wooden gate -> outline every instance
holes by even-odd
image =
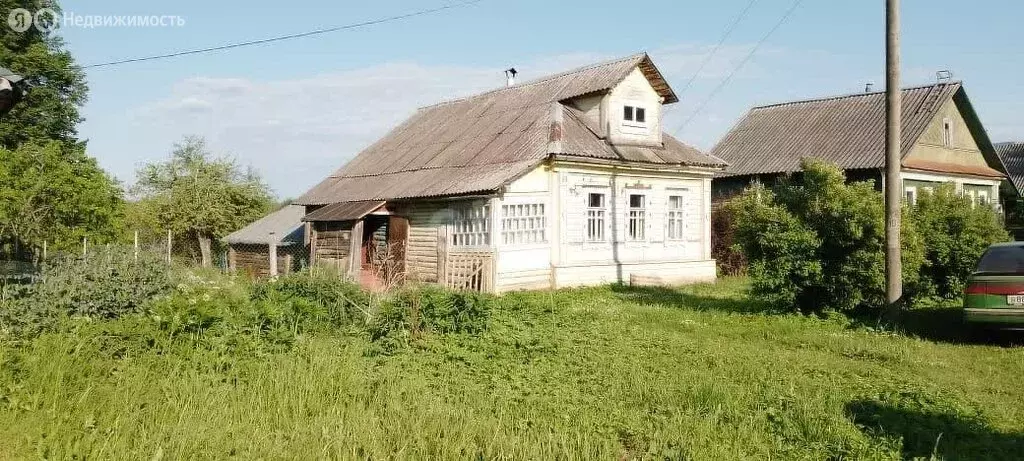
[[[447,288],[457,290],[463,290],[490,293],[494,291],[494,256],[492,252],[478,251],[449,251],[445,257],[445,271],[444,283]]]

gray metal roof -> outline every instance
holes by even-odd
[[[291,245],[303,245],[305,238],[305,225],[302,221],[306,207],[297,205],[288,205],[276,211],[227,236],[223,240],[230,244],[268,244],[271,232],[273,232],[278,245],[284,246]]]
[[[386,203],[383,201],[356,201],[352,202],[340,202],[325,206],[304,216],[302,220],[308,222],[347,221],[352,221],[360,219],[382,207]]]
[[[529,82],[423,108],[294,202],[306,205],[323,205],[337,202],[451,196],[494,191],[536,167],[550,155],[548,143],[552,128],[552,105],[575,97],[607,91],[623,80],[638,67],[667,102],[678,100],[646,53],[629,57],[588,66]],[[569,115],[564,118],[563,143],[565,154],[640,162],[697,165],[723,165],[719,162],[667,136],[665,148],[619,148],[619,153],[583,124],[579,115],[564,106]]]
[[[769,105],[752,108],[712,150],[710,154],[725,160],[730,165],[721,176],[781,173],[799,171],[801,160],[806,157],[819,158],[836,164],[843,169],[880,168],[884,167],[885,92],[873,92]],[[949,99],[956,97],[960,106],[990,165],[998,171],[1001,167],[990,146],[986,147],[987,139],[959,81],[903,89],[903,155],[907,154],[934,117],[937,109]]]
[[[1024,191],[1024,142],[1004,142],[995,144],[995,149],[1006,168],[1009,179],[1018,191]]]

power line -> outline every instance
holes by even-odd
[[[755,4],[757,0],[750,0],[744,9],[740,13],[726,30],[712,50],[703,60],[694,74],[677,94],[680,98],[694,82],[724,43]]]
[[[750,60],[760,47],[764,43],[787,21],[792,14],[799,6],[803,0],[795,0],[791,7],[785,13],[780,19],[755,45],[739,64],[710,92],[708,96],[680,126],[671,133],[677,134],[683,129],[701,112],[720,90],[724,88],[745,64]]]
[[[83,66],[84,69],[93,68],[108,67],[122,64],[165,59],[190,55],[203,54],[218,51],[251,46],[324,34],[363,27],[435,13],[451,9],[469,6],[478,3],[484,0],[469,0],[448,4],[438,7],[356,23],[320,29],[299,33],[228,44],[205,48],[179,51],[170,53],[105,62]]]

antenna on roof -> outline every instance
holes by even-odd
[[[867,82],[865,86],[865,88],[864,92],[866,93],[870,93],[874,91],[874,83],[872,82]]]
[[[519,72],[513,67],[506,70],[505,69],[505,73],[507,78],[507,86],[512,86],[515,84],[516,76]]]
[[[942,83],[949,82],[953,77],[953,73],[948,70],[940,70],[936,72],[937,83]]]

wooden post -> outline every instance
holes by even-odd
[[[42,250],[43,258],[44,262],[47,258],[48,246],[48,242],[45,240],[44,239],[43,246],[43,250]]]
[[[278,275],[277,258],[277,243],[275,240],[275,235],[274,231],[269,233],[268,244],[269,266],[269,273],[270,277],[275,277]]]
[[[237,254],[235,249],[233,246],[229,246],[228,253],[228,267],[230,272],[235,272],[236,268]]]
[[[134,231],[134,258],[137,262],[138,259],[139,251],[139,233],[136,229],[136,231]]]
[[[902,273],[900,240],[902,187],[901,172],[901,138],[902,98],[900,84],[900,61],[899,0],[886,0],[886,139],[885,176],[886,242],[886,296],[888,305],[893,306],[902,298]]]
[[[87,256],[87,237],[83,237],[82,244],[82,252],[83,258]]]
[[[360,219],[353,224],[350,232],[349,267],[345,268],[339,267],[339,271],[347,270],[349,276],[354,280],[359,281],[362,267],[362,252],[364,225],[364,220]]]
[[[167,251],[166,255],[167,263],[170,264],[172,263],[172,231],[168,228],[167,235]]]

